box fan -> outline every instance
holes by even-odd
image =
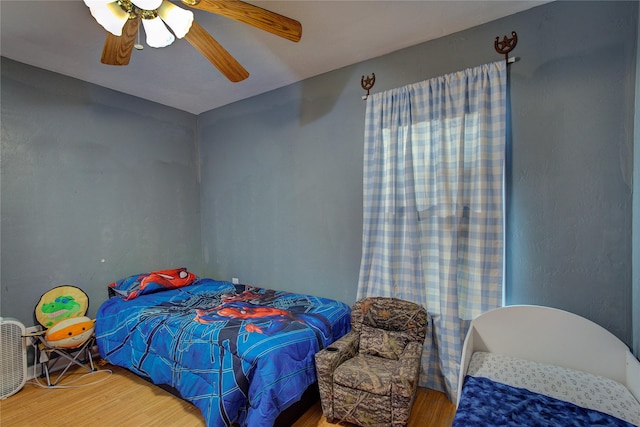
[[[27,366],[25,334],[25,326],[17,320],[12,318],[4,318],[0,317],[0,399],[4,399],[18,392],[25,384],[27,377]]]

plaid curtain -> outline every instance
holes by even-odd
[[[363,245],[357,299],[373,296],[389,296],[416,302],[425,306],[432,319],[423,351],[421,385],[446,392],[453,402],[456,398],[462,344],[471,320],[483,312],[502,305],[504,235],[503,178],[506,134],[506,63],[499,61],[372,95],[367,100],[364,156]]]

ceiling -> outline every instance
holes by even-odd
[[[167,48],[155,49],[147,46],[141,51],[134,50],[129,66],[120,67],[103,65],[100,60],[106,32],[92,17],[82,0],[54,1],[0,0],[1,56],[197,114],[314,76],[468,28],[537,6],[547,1],[481,1],[420,1],[384,0],[330,1],[326,0],[248,1],[261,7],[298,20],[304,27],[301,42],[294,43],[233,20],[195,9],[195,20],[231,53],[250,73],[249,79],[232,84],[185,40],[177,40]]]

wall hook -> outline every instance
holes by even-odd
[[[369,98],[368,97],[370,93],[370,89],[374,86],[375,82],[375,72],[374,74],[373,72],[371,77],[368,76],[365,78],[364,74],[361,79],[361,86],[365,91],[366,89],[366,95],[362,97],[364,101],[365,100]]]

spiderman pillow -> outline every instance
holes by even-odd
[[[113,292],[126,300],[130,300],[142,295],[188,286],[195,282],[198,278],[195,274],[190,272],[185,268],[179,268],[177,269],[161,270],[130,276],[119,280],[108,285]]]

